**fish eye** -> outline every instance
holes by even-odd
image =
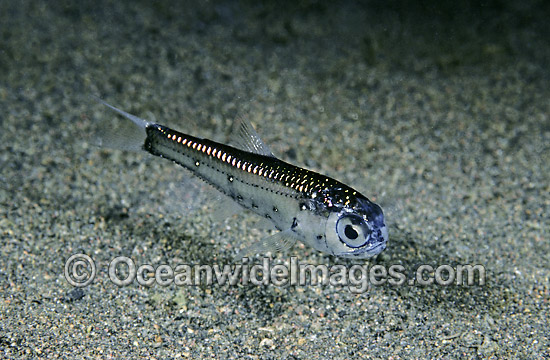
[[[336,226],[336,230],[337,234],[342,242],[343,242],[348,246],[354,248],[360,247],[364,245],[370,232],[366,223],[364,219],[357,215],[344,215],[339,218]]]

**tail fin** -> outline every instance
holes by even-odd
[[[127,122],[119,126],[115,126],[115,122],[111,121],[102,121],[93,142],[98,146],[123,150],[127,150],[138,151],[143,150],[143,146],[147,135],[145,129],[151,123],[134,115],[128,113],[109,104],[97,97],[93,96],[94,99],[99,102],[128,119],[134,124]]]

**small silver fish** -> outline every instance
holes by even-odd
[[[369,258],[378,254],[386,248],[388,233],[381,208],[357,191],[334,179],[290,164],[276,158],[259,137],[251,125],[243,120],[240,125],[240,148],[225,145],[211,140],[198,138],[137,117],[97,99],[100,102],[133,122],[140,130],[134,135],[128,133],[110,134],[111,139],[117,137],[126,149],[142,150],[154,155],[171,160],[187,169],[245,208],[270,220],[279,232],[264,239],[238,254],[237,258],[258,252],[289,249],[298,240],[316,249],[336,256],[352,258]]]

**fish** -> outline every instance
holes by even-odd
[[[107,140],[98,144],[110,146],[115,143],[119,148],[142,151],[161,158],[167,159],[185,168],[242,207],[268,220],[278,232],[258,241],[237,254],[236,259],[268,251],[274,252],[287,250],[299,241],[320,251],[337,257],[363,259],[374,257],[387,247],[388,233],[382,208],[354,189],[330,177],[286,162],[276,157],[264,143],[251,124],[240,118],[235,146],[223,144],[209,139],[196,137],[138,117],[96,98],[101,103],[133,123],[134,131],[110,132]]]

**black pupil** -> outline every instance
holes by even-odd
[[[357,239],[358,235],[357,231],[354,229],[352,225],[346,225],[344,231],[345,234],[347,238],[353,240]]]

